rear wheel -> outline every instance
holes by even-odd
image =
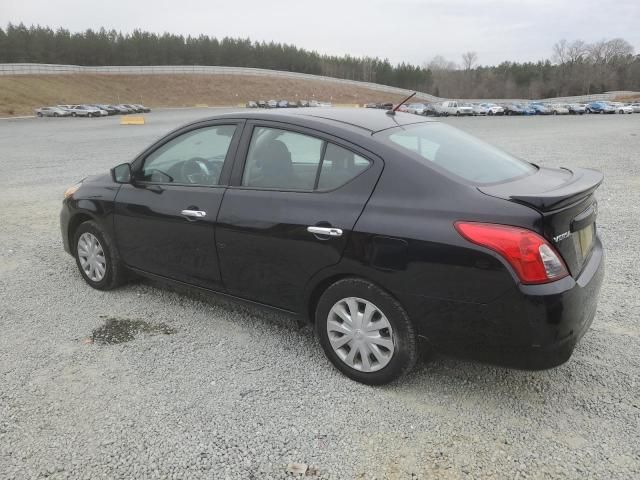
[[[71,115],[73,117],[77,117],[77,115],[74,111]]]
[[[77,229],[74,235],[74,252],[77,265],[83,278],[91,287],[101,290],[110,290],[125,282],[126,275],[125,268],[121,261],[115,245],[109,236],[100,225],[93,221],[88,221],[81,224]]]
[[[359,382],[371,385],[386,384],[400,377],[412,369],[416,362],[418,353],[417,334],[407,314],[398,301],[386,292],[370,282],[360,279],[345,279],[337,282],[328,288],[319,300],[315,313],[316,329],[323,350],[335,367],[348,377]]]

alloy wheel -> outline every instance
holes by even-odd
[[[391,360],[395,350],[395,344],[391,325],[384,313],[372,303],[364,299],[355,297],[347,297],[336,302],[329,312],[327,322],[327,332],[330,344],[338,357],[347,365],[356,370],[364,372],[373,372],[383,369]]]
[[[104,250],[97,237],[91,233],[85,232],[79,237],[77,247],[77,252],[80,265],[86,276],[93,282],[100,282],[105,276],[107,264]]]

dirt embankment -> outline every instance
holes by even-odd
[[[249,100],[285,99],[291,101],[300,99],[326,101],[334,103],[355,104],[380,101],[396,102],[402,99],[401,95],[390,94],[353,85],[344,85],[323,81],[257,76],[233,75],[199,75],[195,74],[165,75],[110,75],[67,74],[63,75],[32,75],[0,76],[0,116],[24,115],[33,114],[33,109],[43,105],[86,103],[142,103],[151,107],[176,107],[197,105],[224,106],[243,104]]]

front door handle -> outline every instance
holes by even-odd
[[[332,237],[341,237],[343,233],[342,229],[330,227],[307,226],[307,232],[317,235],[324,235]]]
[[[206,216],[206,211],[185,209],[181,211],[181,215],[193,218],[202,218]]]

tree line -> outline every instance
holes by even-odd
[[[93,66],[110,65],[214,65],[261,68],[296,72],[378,83],[453,98],[536,98],[597,93],[609,90],[640,90],[640,55],[634,55],[633,47],[623,39],[604,40],[591,45],[579,40],[571,42],[563,40],[554,45],[552,58],[535,62],[506,62],[493,66],[480,66],[476,52],[464,52],[459,65],[438,55],[420,66],[407,63],[393,64],[386,58],[325,55],[287,44],[226,37],[221,39],[205,35],[186,36],[167,33],[159,34],[138,30],[128,34],[106,29],[71,32],[66,29],[8,24],[6,28],[0,28],[0,63],[45,63]]]

